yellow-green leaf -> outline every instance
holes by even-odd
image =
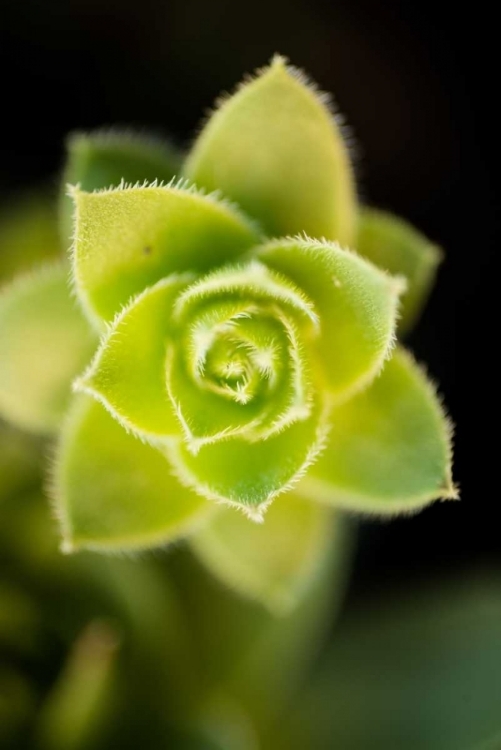
[[[296,606],[310,582],[319,573],[336,532],[336,522],[331,509],[302,499],[292,494],[288,494],[275,500],[267,512],[263,524],[252,524],[243,514],[234,512],[230,509],[221,511],[202,529],[192,537],[192,547],[206,566],[224,583],[242,595],[261,602],[273,612],[285,613]]]
[[[78,184],[82,190],[88,191],[118,186],[123,181],[130,184],[149,182],[156,180],[168,182],[180,172],[181,155],[171,144],[158,138],[130,131],[113,130],[99,130],[88,133],[73,133],[69,138],[67,144],[67,161],[64,169],[60,210],[63,238],[70,238],[72,233],[72,202],[66,193],[68,184]]]
[[[72,379],[87,365],[97,344],[97,339],[69,292],[66,268],[60,263],[44,267],[31,274],[19,277],[0,293],[0,413],[8,420],[23,428],[36,432],[51,432],[58,428],[70,399]]]
[[[213,506],[181,486],[173,476],[166,460],[158,451],[128,434],[106,411],[104,407],[89,397],[80,396],[73,405],[63,431],[58,450],[53,479],[56,511],[61,520],[64,541],[63,548],[67,551],[82,548],[109,550],[142,548],[161,545],[185,535],[194,530],[213,510]]]
[[[77,294],[90,318],[98,325],[112,321],[115,315],[133,296],[171,273],[186,271],[204,272],[236,258],[257,242],[258,234],[253,224],[228,204],[212,196],[203,195],[191,189],[173,185],[165,187],[156,186],[116,189],[88,194],[78,189],[73,190],[76,214],[73,256],[73,274]]]
[[[172,462],[174,470],[181,481],[201,495],[219,502],[238,507],[252,519],[259,522],[263,519],[263,514],[270,502],[278,495],[292,487],[316,459],[320,451],[324,448],[327,437],[327,411],[324,404],[317,402],[308,418],[290,425],[280,433],[256,442],[249,442],[242,438],[232,437],[216,443],[203,445],[195,456],[181,441],[166,446],[166,451]]]
[[[75,388],[92,396],[102,403],[126,430],[131,430],[150,441],[162,440],[180,434],[180,427],[166,389],[166,366],[167,340],[170,333],[172,312],[175,299],[187,282],[188,276],[171,275],[136,297],[117,317],[105,336],[88,370],[75,383]]]
[[[452,482],[451,455],[451,429],[431,383],[409,354],[399,349],[368,390],[333,410],[329,446],[296,490],[303,496],[355,511],[371,513],[392,513],[410,511],[422,507],[435,499],[456,499],[457,491]]]
[[[405,277],[407,281],[407,290],[403,297],[399,323],[399,333],[404,334],[410,330],[417,320],[426,302],[434,282],[438,266],[442,259],[442,251],[411,225],[403,220],[383,211],[367,208],[361,210],[356,248],[358,252],[378,266],[392,273]]]
[[[254,79],[240,87],[232,97],[225,99],[206,124],[187,159],[185,174],[197,184],[210,190],[218,189],[235,201],[250,215],[259,220],[268,236],[280,236],[303,231],[315,237],[324,237],[350,245],[354,241],[356,218],[356,199],[353,173],[347,149],[341,130],[326,103],[325,96],[318,93],[301,72],[288,66],[283,58],[276,56],[270,66],[259,72]]]
[[[275,240],[256,249],[254,253],[260,261],[294,281],[314,303],[320,324],[321,335],[315,344],[320,359],[323,363],[326,386],[338,401],[343,400],[369,383],[381,368],[393,346],[400,293],[404,289],[402,280],[389,276],[355,254],[340,248],[337,243],[319,242],[298,237]]]

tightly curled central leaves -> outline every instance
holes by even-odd
[[[178,328],[178,342],[167,346],[167,391],[185,432],[189,447],[196,453],[200,445],[234,434],[250,441],[265,439],[279,432],[287,425],[310,416],[312,400],[311,385],[304,354],[303,341],[318,331],[318,318],[310,301],[290,284],[257,262],[216,273],[187,288],[177,300],[174,309],[174,321]]]

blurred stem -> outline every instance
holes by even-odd
[[[77,640],[58,680],[42,709],[39,720],[39,746],[45,750],[82,750],[87,747],[97,735],[110,707],[109,690],[119,644],[117,633],[110,623],[102,621],[94,621],[89,624]]]
[[[215,735],[218,725],[234,726],[235,735],[243,738],[240,744],[245,750],[263,747],[269,728],[278,723],[318,654],[342,602],[348,577],[355,534],[347,521],[343,534],[338,536],[324,562],[321,573],[313,583],[296,609],[288,616],[275,616],[261,606],[242,599],[220,585],[191,557],[184,553],[179,554],[172,560],[173,580],[178,587],[199,673],[207,677],[204,697],[199,707],[197,723],[216,741],[222,742],[223,738]],[[226,722],[219,718],[226,713]]]

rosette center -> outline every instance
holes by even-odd
[[[225,312],[218,305],[217,309],[206,311],[195,322],[190,331],[188,349],[191,354],[191,375],[199,387],[241,405],[264,401],[272,393],[284,368],[284,359],[288,358],[287,340],[277,321],[269,311],[253,306],[238,311],[221,320],[221,314]]]
[[[308,361],[301,341],[308,341],[311,330],[317,323],[316,313],[309,300],[290,283],[254,263],[249,269],[231,268],[209,276],[187,288],[176,302],[175,317],[181,336],[174,338],[167,355],[167,391],[184,430],[190,449],[196,452],[201,445],[237,435],[248,442],[265,439],[297,420],[305,419],[310,413],[312,396]]]

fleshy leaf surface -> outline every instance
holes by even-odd
[[[6,419],[25,429],[42,433],[51,432],[58,428],[70,399],[72,381],[88,362],[97,345],[97,338],[69,291],[66,268],[59,263],[41,268],[33,273],[19,277],[0,292],[0,411]]]
[[[360,214],[358,236],[356,247],[358,252],[379,267],[391,273],[403,276],[407,281],[407,289],[403,297],[398,327],[400,334],[404,334],[410,330],[417,320],[426,302],[434,282],[437,270],[443,255],[439,247],[430,241],[426,237],[407,222],[389,213],[371,208],[363,208]]]
[[[118,316],[103,339],[94,359],[85,374],[75,382],[75,389],[90,395],[102,403],[122,426],[153,442],[181,434],[180,428],[166,390],[166,366],[167,344],[171,326],[173,305],[180,292],[186,285],[190,277],[173,274],[137,296]]]
[[[254,225],[234,208],[213,196],[201,194],[190,188],[171,185],[164,187],[151,186],[108,190],[91,194],[73,188],[76,216],[73,255],[73,271],[76,290],[85,310],[97,325],[102,321],[111,322],[116,314],[132,297],[171,273],[184,271],[205,272],[222,264],[236,259],[258,241],[259,235]]]
[[[292,487],[315,460],[324,447],[327,439],[327,407],[316,402],[308,419],[294,423],[282,432],[266,439],[252,442],[236,437],[204,446],[194,455],[182,441],[166,446],[166,451],[181,482],[203,496],[241,509],[253,520],[260,522],[269,503],[278,495]]]
[[[268,236],[282,236],[303,231],[311,235],[351,244],[354,239],[356,219],[356,199],[353,174],[348,152],[341,132],[324,99],[299,71],[288,66],[283,58],[276,56],[270,66],[259,72],[256,78],[241,86],[234,95],[223,101],[206,124],[187,159],[185,174],[197,184],[209,190],[220,189],[252,216],[259,220]]]
[[[456,499],[457,491],[452,482],[451,455],[451,429],[432,385],[424,373],[407,352],[399,348],[369,389],[333,410],[331,417],[332,425],[328,448],[296,489],[303,496],[355,511],[380,514],[410,511],[422,507],[435,499]]]
[[[191,539],[192,547],[203,562],[221,581],[242,595],[257,600],[276,613],[286,613],[298,603],[310,582],[318,573],[324,561],[336,530],[335,520],[331,511],[324,506],[306,501],[292,494],[288,494],[275,500],[267,512],[264,524],[251,523],[240,513],[236,513],[228,509],[219,513]]]
[[[357,255],[343,249],[336,243],[321,242],[298,237],[275,240],[256,249],[253,253],[260,261],[295,282],[314,303],[321,324],[321,334],[316,347],[320,359],[324,364],[326,386],[337,400],[343,400],[369,383],[381,368],[393,345],[398,311],[399,296],[403,289],[403,280],[391,277]]]
[[[166,543],[184,536],[203,522],[214,509],[212,505],[181,486],[173,476],[164,456],[158,451],[128,434],[107,412],[103,406],[89,397],[82,395],[75,400],[64,428],[58,450],[53,479],[56,511],[61,520],[65,551],[82,548],[105,550],[142,548]]]
[[[73,209],[71,199],[66,193],[66,184],[79,185],[81,189],[89,192],[94,190],[119,186],[122,181],[129,184],[158,181],[169,182],[172,178],[180,173],[181,155],[171,144],[158,138],[129,131],[111,130],[98,130],[90,133],[77,132],[70,135],[67,142],[67,158],[62,183],[63,194],[61,198],[60,214],[63,237],[70,238],[72,233],[72,217]]]

